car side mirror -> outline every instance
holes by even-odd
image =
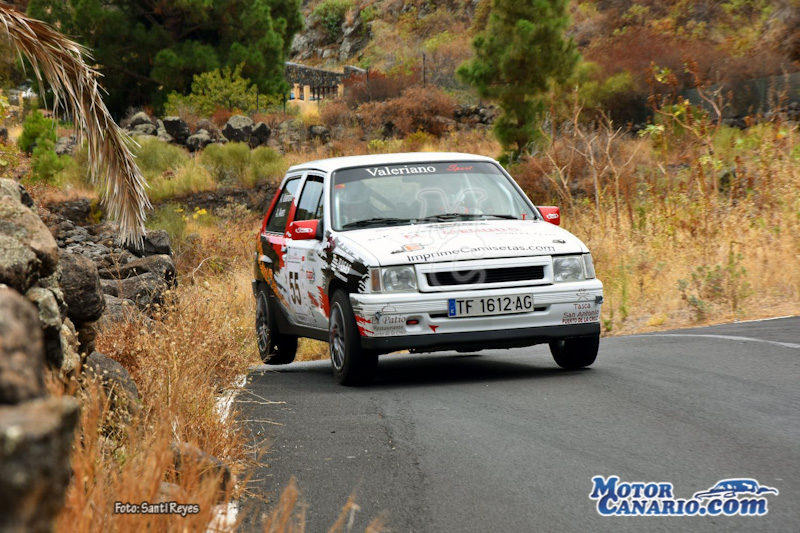
[[[558,226],[561,220],[559,207],[555,206],[537,206],[537,208],[543,216],[545,221]]]
[[[287,233],[287,237],[294,240],[310,240],[314,239],[318,240],[322,240],[322,225],[321,220],[316,219],[312,220],[295,221],[290,224]]]

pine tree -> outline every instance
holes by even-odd
[[[480,97],[495,101],[503,112],[494,124],[494,132],[504,149],[513,159],[534,147],[542,138],[540,129],[546,110],[544,96],[554,83],[564,83],[572,73],[580,58],[574,41],[563,36],[569,22],[566,0],[493,0],[488,26],[473,39],[475,57],[461,65],[457,73],[464,81],[475,87]]]

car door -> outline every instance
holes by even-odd
[[[324,307],[325,297],[322,271],[325,259],[323,240],[319,238],[294,239],[288,231],[286,237],[286,269],[289,292],[288,304],[293,322],[299,325],[327,330],[327,313]],[[290,222],[318,220],[317,237],[322,235],[324,196],[324,177],[320,174],[308,173],[303,183],[296,209]]]
[[[288,177],[276,198],[271,211],[264,224],[259,241],[259,267],[283,313],[288,316],[290,293],[285,259],[286,253],[286,228],[295,208],[297,195],[302,178],[302,173]]]

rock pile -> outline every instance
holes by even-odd
[[[105,223],[83,226],[55,212],[45,212],[43,218],[67,258],[70,273],[66,279],[81,278],[94,267],[97,288],[90,299],[84,291],[85,300],[79,306],[92,308],[98,296],[106,312],[96,318],[103,327],[116,321],[129,319],[135,311],[149,312],[155,304],[162,303],[166,292],[176,285],[176,273],[169,236],[164,230],[149,230],[140,246],[123,246],[116,241],[117,228],[111,223]]]
[[[234,115],[230,117],[223,129],[219,131],[210,121],[201,121],[193,133],[186,121],[176,116],[169,116],[162,119],[153,119],[144,112],[140,112],[121,124],[127,134],[133,137],[143,137],[152,136],[164,141],[182,146],[191,152],[201,151],[210,144],[215,143],[239,142],[248,143],[251,148],[267,145],[272,132],[269,126],[262,122],[256,123],[251,119],[242,115]]]
[[[224,144],[230,142],[246,143],[252,148],[268,146],[282,152],[301,150],[305,145],[317,143],[330,147],[331,140],[341,138],[345,129],[341,126],[330,129],[324,125],[317,124],[305,125],[301,119],[289,118],[276,124],[272,128],[263,122],[256,122],[242,115],[232,115],[221,130],[208,120],[200,121],[194,130],[180,117],[172,116],[161,119],[152,118],[144,112],[140,112],[122,123],[127,134],[133,137],[154,137],[164,142],[179,145],[191,152],[200,152],[211,144]],[[493,106],[457,105],[453,114],[454,120],[444,117],[436,117],[432,119],[442,123],[445,130],[456,128],[481,128],[491,126],[499,112]],[[57,142],[57,154],[62,155],[73,155],[77,145],[75,137],[61,137]],[[72,209],[83,209],[87,215],[79,223],[85,223],[91,214],[90,206],[86,200],[83,204],[72,205]],[[387,123],[382,130],[384,138],[397,136],[393,124]],[[358,120],[360,116],[353,115]]]
[[[474,126],[483,125],[488,126],[492,124],[499,113],[497,109],[493,106],[465,105],[456,105],[454,112],[454,117],[457,122],[466,126]]]

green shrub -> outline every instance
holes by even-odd
[[[178,114],[178,110],[184,107],[191,108],[197,114],[207,117],[212,115],[217,109],[238,110],[245,113],[249,113],[256,108],[256,88],[249,80],[241,76],[243,65],[241,64],[234,69],[227,67],[198,75],[194,76],[190,94],[185,96],[175,92],[168,95],[165,108],[168,114]]]
[[[56,140],[56,125],[54,120],[45,117],[40,111],[36,110],[28,115],[23,124],[23,129],[18,141],[19,146],[22,151],[31,154],[33,144],[40,144],[40,137],[42,140],[51,140],[54,144]]]
[[[58,174],[65,168],[67,156],[58,156],[54,150],[54,141],[44,135],[38,138],[37,143],[32,153],[31,164],[34,180],[50,183],[54,183]]]
[[[179,197],[194,193],[216,189],[217,184],[206,169],[195,159],[190,159],[173,173],[165,173],[148,179],[149,188],[148,193],[149,198],[155,202],[171,198]]]
[[[61,156],[63,165],[61,170],[56,178],[56,183],[59,187],[66,188],[73,188],[90,189],[94,186],[91,181],[88,159],[88,150],[85,144],[77,148],[72,156]]]
[[[179,168],[185,165],[189,158],[188,153],[183,149],[177,146],[166,143],[155,138],[147,137],[139,137],[137,140],[139,146],[134,145],[130,147],[136,157],[137,164],[142,171],[146,178],[151,179],[168,171],[174,172]]]
[[[250,153],[250,167],[248,179],[249,186],[253,186],[259,183],[278,180],[282,177],[286,170],[287,165],[279,153],[272,149],[267,147],[258,147]]]
[[[330,40],[336,40],[342,32],[341,26],[344,22],[346,13],[354,7],[353,0],[324,0],[313,10],[313,15],[317,17],[320,23],[328,36]]]
[[[224,145],[213,144],[206,147],[200,157],[201,164],[207,169],[215,181],[222,184],[245,184],[247,169],[250,163],[250,148],[246,144],[232,142]]]
[[[378,13],[377,8],[373,5],[371,5],[359,11],[359,16],[364,27],[364,31],[366,32],[366,25],[371,22],[376,18]]]

